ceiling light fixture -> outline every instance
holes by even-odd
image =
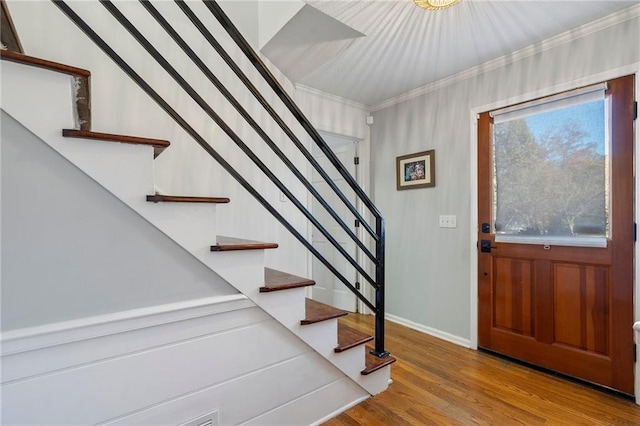
[[[432,10],[439,10],[448,8],[461,1],[462,0],[414,0],[414,3],[418,6],[425,9]]]

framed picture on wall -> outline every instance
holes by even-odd
[[[396,158],[397,178],[397,190],[413,189],[431,187],[435,187],[435,149],[401,156]]]

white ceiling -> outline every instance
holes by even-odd
[[[307,4],[263,47],[262,52],[294,82],[367,105],[372,106],[417,88],[532,45],[590,22],[639,4],[640,0],[617,1],[613,0],[466,0],[448,9],[440,11],[429,11],[416,7],[412,0],[304,0]]]

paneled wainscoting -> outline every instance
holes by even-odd
[[[339,371],[243,295],[239,294],[181,302],[3,333],[2,361],[2,415],[0,423],[9,425],[138,424],[181,424],[208,415],[212,425],[289,425],[312,424],[330,412],[342,411],[347,390],[365,393]]]
[[[385,392],[363,402],[328,422],[324,426],[357,425],[375,426],[380,425],[543,425],[640,425],[640,407],[629,400],[611,395],[571,381],[540,372],[486,353],[465,348],[391,322],[387,322],[387,347],[397,360],[392,373],[393,382]],[[373,328],[373,317],[354,314],[344,318],[344,322],[354,328],[370,332]]]

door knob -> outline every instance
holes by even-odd
[[[480,251],[484,253],[491,253],[491,249],[497,249],[497,247],[491,245],[491,240],[481,240],[480,245]]]

